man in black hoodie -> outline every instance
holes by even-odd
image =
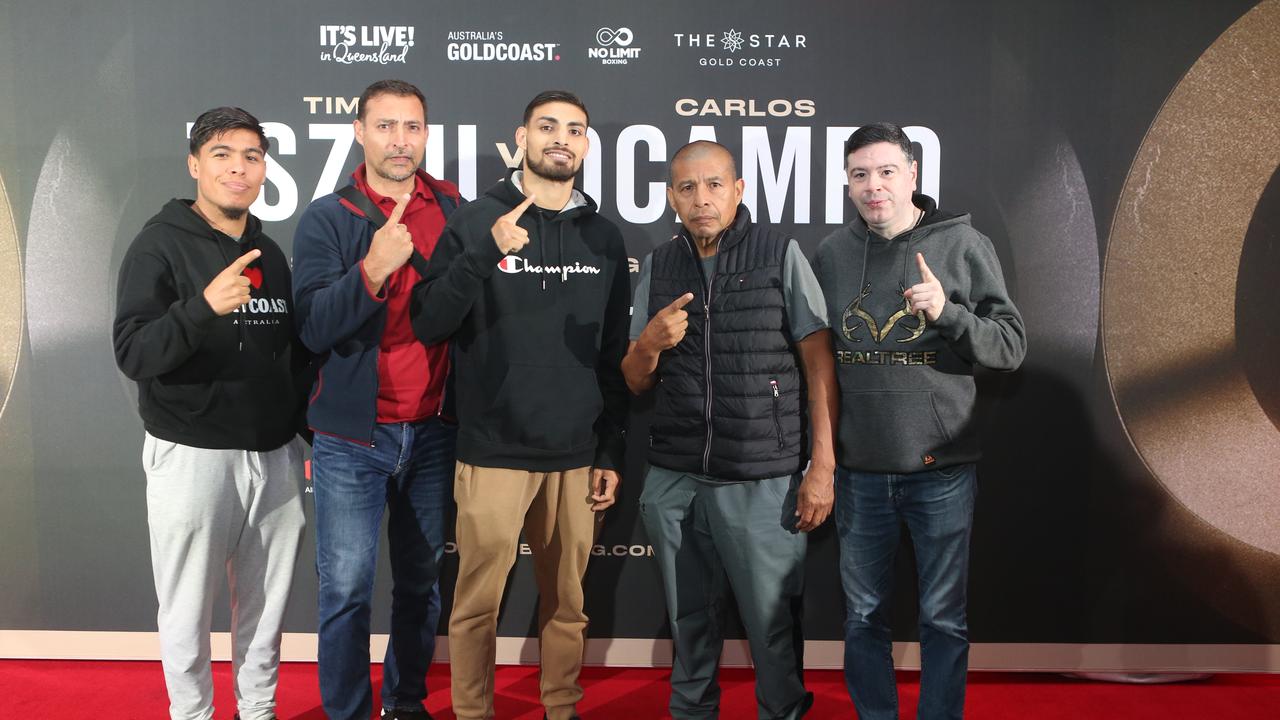
[[[264,183],[268,141],[258,121],[243,109],[223,107],[199,115],[192,128],[187,168],[198,184],[195,201],[173,199],[143,227],[126,254],[119,272],[113,339],[118,367],[138,384],[138,407],[146,430],[143,448],[148,518],[162,660],[173,718],[205,720],[214,716],[209,637],[213,600],[225,572],[231,588],[233,660],[239,715],[243,720],[274,718],[281,624],[305,521],[301,497],[302,459],[295,435],[302,425],[305,384],[298,371],[305,366],[306,354],[295,351],[289,266],[285,256],[248,211]]]
[[[822,241],[813,266],[829,306],[841,399],[837,439],[836,519],[840,542],[842,584],[846,598],[845,681],[862,720],[896,720],[898,714],[889,622],[894,560],[902,523],[908,527],[919,573],[921,684],[918,718],[930,720],[962,717],[968,654],[966,596],[970,536],[977,488],[976,462],[981,455],[975,413],[974,367],[1016,370],[1027,350],[1023,320],[1009,296],[992,242],[969,225],[969,214],[942,212],[931,198],[914,192],[918,171],[907,135],[896,126],[880,122],[857,129],[844,145],[849,194],[859,213],[854,220]]]
[[[626,345],[629,282],[626,252],[619,229],[596,213],[596,204],[572,185],[587,150],[588,112],[576,95],[548,90],[531,100],[514,138],[524,154],[522,168],[452,215],[433,253],[427,277],[415,289],[411,309],[414,330],[424,343],[454,342],[459,427],[454,488],[460,563],[449,630],[453,710],[463,720],[493,717],[493,684],[497,619],[506,579],[515,558],[521,527],[532,550],[540,596],[541,698],[550,720],[570,719],[583,693],[578,681],[587,625],[581,584],[601,512],[614,503],[624,451],[627,393],[619,368]]]

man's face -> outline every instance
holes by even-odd
[[[423,106],[416,96],[408,95],[381,94],[369,99],[365,104],[363,120],[354,120],[355,138],[363,146],[366,169],[389,181],[402,182],[413,176],[423,160],[428,133]]]
[[[564,102],[549,102],[535,107],[527,125],[517,129],[515,137],[517,145],[524,150],[524,164],[526,170],[545,179],[557,182],[569,181],[577,174],[588,151],[587,116],[578,106]]]
[[[917,164],[913,161],[909,162],[900,147],[887,141],[862,147],[848,156],[846,164],[849,196],[869,228],[883,236],[890,237],[909,228],[914,221],[915,208],[911,201],[917,178]]]
[[[188,155],[189,174],[197,181],[197,200],[200,204],[218,208],[227,218],[237,219],[242,217],[257,198],[265,181],[266,163],[258,134],[247,129],[235,129],[213,137],[200,148],[197,155]]]
[[[724,151],[707,150],[686,156],[673,163],[671,170],[671,184],[667,190],[669,205],[678,215],[695,240],[704,244],[716,238],[727,227],[733,223],[744,189],[744,180],[735,177],[732,160]]]

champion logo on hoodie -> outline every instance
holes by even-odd
[[[599,274],[603,271],[598,267],[577,262],[571,265],[538,265],[532,264],[522,256],[508,255],[501,260],[496,267],[503,272],[510,274],[527,273],[559,275],[563,279],[567,279],[568,274]]]

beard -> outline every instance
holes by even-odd
[[[394,172],[382,164],[372,166],[373,171],[379,176],[387,180],[394,182],[401,182],[410,178],[416,174],[417,166],[410,167],[402,173],[398,173]]]
[[[222,217],[228,220],[237,221],[244,217],[248,211],[248,208],[236,207],[230,207],[218,205],[217,208]]]
[[[546,160],[541,154],[536,158],[526,154],[526,163],[528,171],[546,180],[556,182],[563,182],[571,180],[576,176],[579,168],[572,164],[562,167],[557,165],[552,161]]]

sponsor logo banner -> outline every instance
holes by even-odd
[[[374,64],[381,65],[405,63],[409,49],[414,46],[416,31],[415,26],[403,25],[320,25],[321,61],[341,64]]]
[[[460,30],[447,33],[446,57],[451,62],[558,62],[562,58],[558,51],[561,43],[540,41],[536,42],[510,40],[503,31],[488,30],[484,31]]]
[[[711,32],[679,32],[671,34],[676,48],[691,50],[697,52],[697,65],[704,67],[742,68],[751,69],[768,68],[777,69],[784,66],[784,61],[798,52],[808,50],[808,36],[799,33],[761,32],[732,28]]]
[[[596,30],[595,39],[596,46],[587,48],[588,59],[597,60],[603,65],[627,65],[631,61],[638,59],[642,51],[641,47],[633,45],[634,35],[630,28],[622,27],[615,29],[607,27],[602,27]]]

